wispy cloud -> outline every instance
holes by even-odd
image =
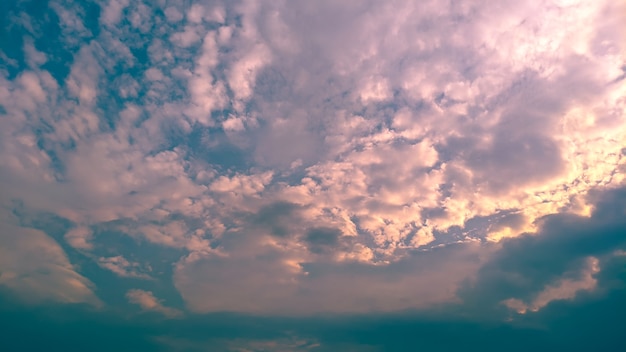
[[[114,257],[102,257],[98,259],[98,263],[100,266],[109,270],[121,277],[134,278],[151,279],[150,275],[144,271],[150,271],[144,268],[138,263],[129,261],[122,256],[116,256]]]
[[[153,292],[136,289],[132,289],[134,290],[130,290],[126,293],[126,297],[130,303],[136,304],[140,306],[144,311],[150,311],[160,313],[170,318],[179,317],[182,315],[182,312],[176,309],[164,306],[153,294]]]

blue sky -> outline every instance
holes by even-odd
[[[533,349],[621,350],[625,320],[615,313],[626,307],[626,6],[616,1],[559,0],[495,1],[138,1],[7,1],[0,3],[0,329],[7,332],[3,350],[256,351],[376,351]]]

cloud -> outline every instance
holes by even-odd
[[[126,297],[130,303],[138,304],[144,311],[151,311],[160,313],[170,318],[180,317],[183,313],[181,311],[162,305],[161,301],[154,297],[153,292],[136,289],[132,289],[134,290],[130,290],[126,293]]]
[[[120,20],[124,9],[128,6],[128,2],[124,0],[120,1],[116,0],[111,0],[105,8],[101,17],[101,21],[105,24],[109,26],[115,26]]]
[[[102,257],[97,260],[100,266],[109,270],[121,277],[133,278],[148,279],[152,279],[147,273],[141,272],[143,271],[140,264],[135,262],[130,262],[122,256],[117,256],[113,257]]]
[[[587,259],[587,265],[580,274],[581,278],[572,280],[566,278],[558,280],[553,284],[546,286],[541,292],[540,291],[529,305],[517,299],[513,298],[508,299],[502,302],[508,307],[517,311],[518,313],[523,314],[529,310],[535,312],[546,306],[551,302],[557,300],[561,300],[574,299],[579,291],[590,291],[595,289],[597,282],[593,275],[599,271],[598,263],[598,259],[592,257]]]
[[[78,303],[85,303],[97,307],[101,306],[102,302],[93,292],[93,284],[86,278],[77,272],[75,267],[71,264],[61,247],[52,239],[41,231],[20,226],[17,218],[11,214],[7,214],[7,209],[3,207],[0,213],[1,220],[0,235],[0,285],[8,288],[22,301],[35,304],[41,304],[49,302]]]
[[[610,271],[616,256],[626,245],[624,234],[625,225],[624,208],[626,197],[625,188],[621,188],[592,193],[589,197],[594,207],[590,217],[563,214],[546,216],[540,220],[539,231],[503,241],[501,249],[495,252],[493,257],[481,268],[472,284],[463,288],[459,294],[469,307],[474,306],[485,310],[493,306],[493,302],[501,302],[506,306],[521,313],[541,310],[560,300],[578,300],[581,294],[586,292],[597,299],[613,288],[611,282],[602,274],[605,269]]]
[[[91,241],[93,237],[93,233],[90,228],[84,227],[77,227],[72,229],[65,234],[64,239],[73,247],[77,249],[87,250],[94,249]]]
[[[479,244],[470,244],[443,248],[429,252],[413,253],[402,260],[391,264],[372,265],[357,256],[359,246],[346,252],[333,256],[333,251],[342,251],[341,245],[333,248],[323,245],[328,238],[332,241],[340,241],[335,230],[313,228],[306,235],[310,253],[303,251],[297,242],[267,237],[258,232],[254,235],[257,239],[241,234],[238,239],[223,240],[224,251],[231,254],[227,256],[211,255],[192,255],[178,262],[175,273],[175,284],[191,310],[199,312],[231,311],[261,314],[304,315],[319,313],[354,313],[398,311],[406,309],[424,309],[438,305],[459,301],[456,292],[466,280],[472,278],[484,260]],[[315,258],[330,258],[327,263]]]
[[[87,297],[88,282],[72,266],[104,268],[124,277],[143,278],[148,268],[166,259],[148,255],[137,264],[124,246],[150,244],[177,254],[166,260],[173,269],[171,283],[191,310],[285,313],[394,311],[475,299],[487,305],[513,299],[530,309],[542,309],[598,290],[608,251],[620,249],[612,231],[605,236],[606,248],[585,238],[584,231],[622,225],[595,195],[624,185],[624,42],[617,28],[623,21],[623,5],[608,1],[501,1],[497,5],[466,2],[285,2],[132,2],[113,0],[76,6],[53,0],[40,12],[20,8],[5,16],[24,40],[0,46],[11,67],[0,74],[0,176],[3,204],[18,200],[31,209],[66,219],[70,225],[57,244],[41,238],[40,248],[50,247],[55,261],[79,282],[76,289]],[[152,294],[162,297],[156,288],[131,294],[133,300],[167,311]],[[479,299],[458,289],[475,281],[493,290]],[[563,231],[574,233],[564,249],[555,243]],[[533,272],[534,260],[517,252],[534,252],[544,269]],[[596,257],[600,271],[592,274],[584,259]],[[13,232],[21,231],[7,209]],[[28,242],[15,251],[32,251]],[[546,256],[548,246],[560,255]]]

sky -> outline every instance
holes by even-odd
[[[459,351],[554,351],[626,351],[626,86],[626,2],[610,0],[390,0],[296,1],[224,0],[6,0],[0,2],[0,332],[1,351]]]

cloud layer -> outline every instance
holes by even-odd
[[[472,2],[404,1],[147,1],[111,0],[79,3],[51,0],[41,7],[28,0],[2,5],[0,55],[0,286],[32,305],[43,302],[84,303],[96,309],[132,306],[136,313],[181,318],[186,314],[225,312],[268,315],[358,314],[457,309],[474,320],[525,319],[557,304],[610,294],[615,288],[607,276],[624,254],[626,147],[626,53],[625,6],[622,2],[577,0]],[[315,348],[317,342],[282,336],[285,350]]]

